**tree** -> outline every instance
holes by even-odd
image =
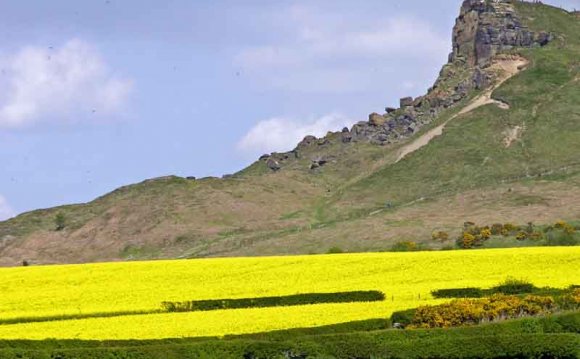
[[[55,229],[57,231],[62,231],[66,226],[66,218],[64,214],[63,213],[59,213],[54,217]]]

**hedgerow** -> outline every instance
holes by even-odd
[[[481,326],[449,329],[407,330],[383,330],[376,332],[363,332],[322,335],[290,336],[280,340],[269,340],[266,332],[261,340],[238,338],[229,340],[213,339],[191,342],[187,339],[150,342],[133,341],[132,345],[125,345],[121,342],[100,345],[96,344],[92,347],[68,347],[37,349],[22,347],[0,349],[0,359],[17,358],[40,359],[94,359],[98,358],[123,359],[177,358],[222,359],[342,359],[399,358],[576,358],[580,347],[580,340],[577,327],[566,324],[580,319],[579,313],[558,316],[511,321]]]
[[[327,303],[372,302],[385,300],[385,294],[379,291],[353,291],[351,292],[325,293],[313,293],[299,294],[287,296],[260,297],[254,298],[224,299],[175,302],[166,301],[161,303],[163,310],[169,312],[179,312],[204,311],[230,309],[252,308],[305,305]]]

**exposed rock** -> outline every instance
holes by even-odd
[[[266,163],[267,167],[273,171],[277,171],[281,169],[281,167],[278,161],[277,161],[272,158],[270,158]]]
[[[259,160],[261,161],[266,160],[269,158],[270,158],[270,154],[262,154],[264,155],[260,156]]]
[[[400,99],[400,107],[403,108],[408,106],[412,106],[414,101],[412,97],[405,97]]]
[[[341,135],[341,139],[342,143],[350,143],[352,140],[352,136],[350,132],[342,132]]]
[[[492,63],[493,59],[498,53],[518,47],[526,47],[543,46],[553,40],[553,35],[543,32],[535,33],[526,28],[520,21],[510,0],[465,0],[453,31],[453,52],[449,57],[449,63],[442,68],[438,78],[426,95],[415,98],[405,97],[400,99],[400,108],[386,107],[386,114],[371,113],[367,121],[361,121],[352,126],[351,130],[344,128],[339,133],[329,133],[326,137],[319,139],[313,136],[306,136],[289,157],[299,158],[299,150],[316,143],[320,146],[327,145],[332,138],[343,143],[364,142],[379,145],[387,145],[409,137],[416,133],[424,126],[431,123],[445,109],[456,106],[469,96],[473,90],[481,90],[489,88],[493,83],[495,75],[493,71],[487,69]],[[259,159],[270,162],[270,168],[275,171],[289,158],[288,154],[282,155],[273,154],[269,156],[264,155]],[[312,161],[312,169],[322,166],[318,161]]]
[[[317,142],[318,139],[314,136],[308,135],[298,144],[298,147],[306,147],[316,142]]]
[[[381,126],[386,122],[386,118],[384,116],[380,115],[377,113],[373,113],[369,115],[369,121],[371,124],[372,125],[377,126]]]
[[[480,68],[476,68],[472,77],[472,82],[475,89],[483,89],[489,86],[491,82],[491,78],[489,74],[488,74]]]
[[[319,140],[318,139],[317,145],[319,146],[323,146],[329,144],[330,144],[330,142],[328,138],[326,137],[324,138],[323,138]]]
[[[311,163],[310,170],[315,169],[323,166],[328,163],[328,159],[327,159],[323,157],[318,157],[314,159],[313,159]]]
[[[466,59],[470,66],[480,66],[484,67],[490,64],[493,57],[501,51],[517,47],[545,46],[552,39],[551,35],[544,33],[535,34],[524,26],[519,19],[510,0],[483,1],[479,0],[465,0],[453,31],[453,52],[450,56],[450,62]]]

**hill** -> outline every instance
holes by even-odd
[[[441,248],[450,243],[431,241],[432,231],[447,231],[454,239],[466,221],[481,223],[552,223],[559,219],[580,220],[580,98],[580,22],[576,14],[542,4],[521,2],[464,0],[453,34],[453,51],[432,88],[419,98],[402,98],[400,108],[387,108],[384,114],[371,114],[368,120],[318,139],[309,135],[290,152],[265,155],[246,169],[225,178],[190,179],[171,176],[126,186],[88,203],[29,212],[0,224],[0,265],[18,265],[24,260],[37,264],[161,258],[319,253],[338,248],[347,251],[384,251],[400,240],[413,240],[426,247]]]

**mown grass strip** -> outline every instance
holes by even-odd
[[[324,293],[309,293],[284,296],[263,297],[251,298],[227,299],[203,300],[194,301],[174,302],[166,301],[161,304],[164,311],[169,312],[180,312],[205,311],[231,309],[256,308],[286,306],[310,305],[314,304],[335,303],[370,302],[382,301],[385,300],[385,294],[379,291],[352,291],[350,292]]]

